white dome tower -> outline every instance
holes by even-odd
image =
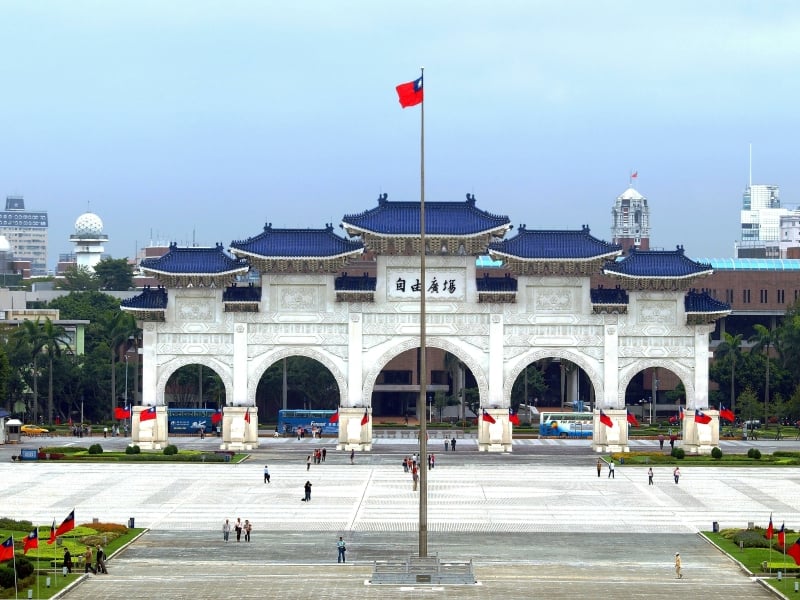
[[[75,223],[74,232],[69,238],[75,245],[75,253],[78,268],[85,267],[91,271],[100,260],[105,250],[103,244],[109,237],[103,233],[103,223],[99,216],[90,212],[86,212],[78,217]]]

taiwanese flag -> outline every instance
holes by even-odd
[[[422,76],[415,80],[396,86],[398,97],[402,108],[414,106],[423,102],[423,79]]]
[[[735,422],[735,414],[730,410],[721,405],[719,413],[720,417],[730,422]]]
[[[800,565],[800,537],[795,542],[786,552],[788,554],[792,557],[797,565]]]
[[[118,420],[125,420],[130,418],[131,414],[130,408],[126,405],[124,408],[118,407],[115,408],[115,413],[114,417]]]
[[[772,539],[773,535],[773,529],[772,514],[770,514],[769,524],[765,534],[766,539]]]
[[[366,425],[369,421],[369,417],[368,412],[365,408],[365,412],[363,418],[362,416],[361,424],[362,426]]]
[[[700,409],[696,409],[694,417],[694,422],[702,424],[708,424],[711,422],[712,418],[704,413]]]
[[[328,423],[332,424],[340,422],[339,421],[339,414],[338,409],[334,414],[330,416]]]
[[[496,423],[496,420],[484,409],[482,413],[482,420],[492,424]]]
[[[249,424],[251,421],[249,410],[249,407],[246,411],[244,418],[244,421]]]
[[[13,536],[10,537],[0,544],[0,562],[10,560],[14,557],[14,549]]]
[[[520,425],[520,421],[516,411],[515,411],[510,408],[509,409],[509,422],[513,424],[514,425],[518,426]]]
[[[38,549],[38,528],[35,528],[24,538],[23,553],[26,554],[29,549],[34,548]]]
[[[141,422],[154,419],[156,418],[156,406],[152,406],[145,410],[140,412],[139,417]]]
[[[638,171],[633,171],[631,174],[631,179],[639,178],[638,177]]]
[[[600,410],[600,415],[599,419],[601,423],[602,423],[608,427],[613,427],[613,422],[610,418],[610,417],[605,414],[603,410]]]
[[[74,508],[54,532],[56,537],[60,536],[74,529],[75,525]]]
[[[54,519],[50,529],[50,535],[47,544],[51,545],[52,544],[56,541],[56,530],[55,521]]]
[[[222,412],[218,409],[216,412],[212,414],[211,419],[211,421],[212,425],[216,425],[222,421]]]
[[[679,417],[682,422],[684,419],[685,414],[684,413],[684,408],[680,406]]]
[[[627,412],[626,419],[627,417],[627,422],[635,427],[639,427],[641,425],[640,424],[634,415],[628,410]]]
[[[785,545],[785,527],[783,523],[782,524],[781,528],[778,532],[777,535],[778,545],[781,546],[781,547]]]
[[[677,423],[679,419],[678,416],[670,416],[668,420],[670,424],[675,424]]]

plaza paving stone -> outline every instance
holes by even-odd
[[[472,560],[479,583],[473,586],[368,586],[374,560],[400,560],[417,552],[418,497],[401,465],[402,457],[415,451],[414,441],[378,440],[372,453],[359,453],[351,466],[346,452],[336,452],[334,440],[266,439],[244,464],[84,464],[47,462],[11,463],[9,456],[20,447],[0,447],[0,501],[3,515],[46,524],[75,508],[77,523],[100,521],[127,522],[130,517],[151,530],[109,561],[109,576],[91,576],[67,593],[65,598],[344,598],[575,598],[703,598],[707,600],[770,597],[770,593],[696,533],[718,521],[721,527],[741,527],[752,521],[765,526],[770,514],[793,529],[800,526],[800,469],[684,467],[680,484],[673,484],[670,467],[656,468],[655,486],[648,486],[645,468],[619,465],[613,479],[595,474],[595,456],[587,443],[555,440],[517,440],[511,454],[478,453],[474,442],[460,439],[456,453],[436,452],[437,467],[429,472],[428,551],[446,560]],[[221,526],[224,518],[253,521],[253,542],[222,542]],[[327,461],[306,471],[305,456],[314,447],[327,447]],[[348,564],[336,564],[336,541],[341,534],[348,541]],[[685,579],[675,580],[672,563],[675,550],[682,552]],[[216,440],[179,439],[178,446],[215,448]],[[313,482],[312,502],[300,502],[305,480]],[[86,440],[63,439],[36,442],[87,445]],[[99,440],[105,447],[125,446],[125,439]],[[273,483],[263,484],[262,465],[269,464]]]

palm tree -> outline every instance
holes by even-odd
[[[741,362],[742,356],[742,342],[743,334],[732,335],[727,332],[723,332],[723,340],[716,349],[715,354],[720,359],[726,357],[730,360],[731,366],[731,378],[730,399],[731,411],[735,413],[735,370],[737,365]]]
[[[43,345],[43,339],[38,321],[23,320],[20,327],[13,335],[18,348],[25,347],[26,352],[30,355],[32,363],[32,388],[33,392],[32,415],[32,419],[35,424],[38,420],[38,358],[41,352]]]
[[[111,370],[111,383],[110,414],[113,415],[117,400],[116,383],[116,364],[119,359],[120,349],[127,344],[130,337],[135,335],[137,331],[137,327],[134,317],[129,313],[123,311],[119,311],[112,314],[110,318],[104,320],[103,324],[105,328],[110,350]]]
[[[760,324],[755,324],[754,327],[756,333],[748,340],[754,344],[750,352],[764,352],[766,361],[765,372],[764,412],[765,417],[764,422],[765,428],[768,421],[769,386],[770,380],[770,348],[778,345],[778,330],[768,328]]]
[[[49,364],[48,381],[49,385],[48,390],[47,417],[47,423],[53,423],[53,363],[55,357],[61,356],[62,349],[70,349],[70,339],[63,327],[56,325],[47,317],[40,328],[42,348],[48,359]]]

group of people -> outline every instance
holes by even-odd
[[[103,574],[109,574],[105,563],[106,559],[106,555],[102,546],[98,544],[93,555],[92,546],[87,546],[83,554],[84,562],[84,573]],[[71,574],[73,565],[71,554],[67,548],[64,549],[63,565],[67,570]],[[94,567],[93,564],[93,556],[94,558]]]
[[[232,526],[228,518],[223,524],[222,532],[223,530],[223,541],[228,543],[232,529],[235,533],[237,542],[241,542],[242,534],[244,534],[244,542],[250,542],[251,540],[252,523],[247,518],[243,523],[240,518],[237,518],[236,523]]]
[[[608,478],[615,478],[615,464],[613,460],[608,461]],[[651,466],[649,467],[647,472],[648,478],[648,485],[654,485],[654,472]],[[675,484],[678,484],[681,475],[679,467],[676,466],[673,471],[673,477]],[[600,477],[604,461],[599,457],[596,464],[597,476]]]
[[[309,470],[312,463],[312,458],[314,464],[320,464],[326,460],[327,451],[326,447],[321,449],[318,448],[313,451],[312,455],[308,455],[306,463],[307,465],[307,470]]]
[[[444,450],[447,451],[455,451],[456,449],[456,439],[454,435],[449,441],[446,437],[444,440]]]

